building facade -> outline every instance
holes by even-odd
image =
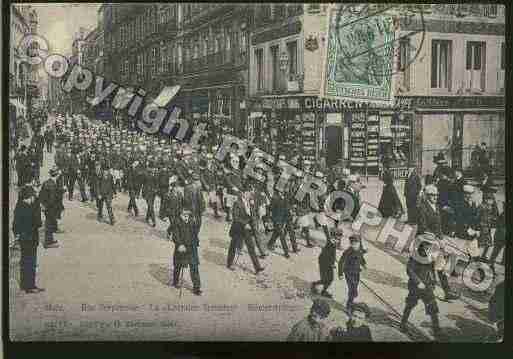
[[[181,90],[168,107],[177,106],[181,108],[183,117],[193,122],[206,121],[220,130],[239,133],[246,117],[245,102],[248,91],[248,39],[252,13],[252,5],[248,4],[172,3],[168,4],[144,4],[104,5],[104,28],[106,49],[105,67],[109,69],[115,82],[134,89],[144,88],[147,99],[151,100],[157,96],[164,87],[179,85]]]
[[[11,5],[11,11],[9,65],[9,111],[10,125],[14,128],[19,125],[17,121],[31,120],[31,109],[34,97],[38,97],[39,89],[37,85],[38,77],[38,67],[30,65],[22,60],[19,47],[23,38],[30,34],[37,34],[38,18],[37,12],[29,6],[17,6]],[[36,50],[34,48],[28,50]]]
[[[424,28],[425,36],[417,35],[401,43],[401,51],[404,57],[412,56],[407,49],[412,48],[420,48],[417,58],[424,61],[413,61],[399,70],[396,92],[396,99],[411,109],[407,115],[411,117],[414,143],[412,156],[423,174],[431,173],[434,168],[433,157],[441,151],[451,165],[467,171],[472,167],[472,154],[477,144],[486,143],[489,151],[492,168],[496,174],[504,174],[505,116],[504,110],[505,70],[505,7],[497,4],[471,4],[467,5],[445,4],[435,4],[424,10],[424,24],[414,21],[402,25],[402,30],[406,32]]]
[[[410,167],[418,167],[424,175],[434,170],[433,156],[442,151],[450,164],[466,171],[471,167],[473,147],[478,143],[487,142],[493,167],[498,173],[504,165],[504,7],[495,5],[404,5],[385,14],[391,21],[376,26],[380,5],[358,5],[353,14],[366,10],[374,21],[365,21],[366,15],[347,22],[350,26],[339,26],[340,5],[329,4],[268,4],[258,4],[256,8],[255,23],[251,33],[250,56],[250,105],[247,135],[270,152],[302,157],[324,168],[339,164],[367,176],[380,175],[385,164],[399,178],[407,176]],[[378,36],[383,36],[382,44],[392,44],[386,52],[380,51]],[[382,74],[372,73],[381,68]],[[347,56],[352,50],[356,56]]]

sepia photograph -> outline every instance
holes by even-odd
[[[504,334],[506,223],[506,126],[505,115],[506,7],[500,4],[318,3],[223,3],[149,2],[103,3],[9,2],[4,51],[5,98],[4,123],[4,183],[4,250],[6,337],[10,342],[329,342],[502,343]]]

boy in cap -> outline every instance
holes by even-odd
[[[338,264],[338,268],[339,280],[345,275],[345,277],[348,289],[348,297],[346,305],[347,311],[350,312],[354,300],[358,295],[358,287],[360,279],[360,273],[362,268],[366,268],[366,262],[364,256],[366,251],[362,246],[360,235],[354,234],[349,237],[350,247],[343,252]]]
[[[370,329],[367,324],[367,321],[370,316],[370,310],[366,303],[354,303],[351,310],[349,319],[347,323],[347,330],[345,331],[340,327],[335,328],[329,332],[333,341],[338,342],[373,342]]]
[[[319,265],[320,276],[320,280],[312,283],[312,292],[316,292],[316,287],[321,284],[323,285],[323,289],[321,295],[328,298],[332,298],[332,294],[327,291],[333,281],[334,276],[333,273],[335,265],[336,257],[336,250],[340,244],[343,234],[343,230],[341,227],[337,227],[334,231],[334,236],[327,237],[326,245],[322,249],[318,259]]]
[[[329,336],[328,330],[324,323],[324,322],[329,315],[331,310],[329,304],[325,300],[319,299],[315,299],[311,308],[308,316],[293,326],[290,333],[287,338],[287,341],[296,342],[318,342],[327,340]]]

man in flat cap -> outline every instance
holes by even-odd
[[[57,231],[57,219],[61,209],[61,200],[59,190],[56,181],[60,171],[54,166],[49,172],[50,178],[44,182],[40,191],[39,199],[45,214],[45,235],[44,246],[45,248],[56,247],[58,246],[57,242],[52,235]]]
[[[39,203],[36,199],[36,195],[34,189],[30,186],[26,186],[21,189],[19,200],[14,210],[13,231],[16,238],[19,241],[21,250],[20,267],[20,288],[27,293],[37,293],[45,290],[36,286],[37,249],[39,242],[38,230],[41,226],[41,209]]]
[[[321,299],[315,299],[307,317],[294,325],[291,330],[287,338],[287,341],[294,342],[317,342],[326,341],[329,336],[329,332],[324,322],[328,317],[331,311],[329,303],[325,300]]]

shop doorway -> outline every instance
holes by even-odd
[[[339,126],[326,126],[326,164],[328,168],[337,164],[343,157],[343,127]]]

